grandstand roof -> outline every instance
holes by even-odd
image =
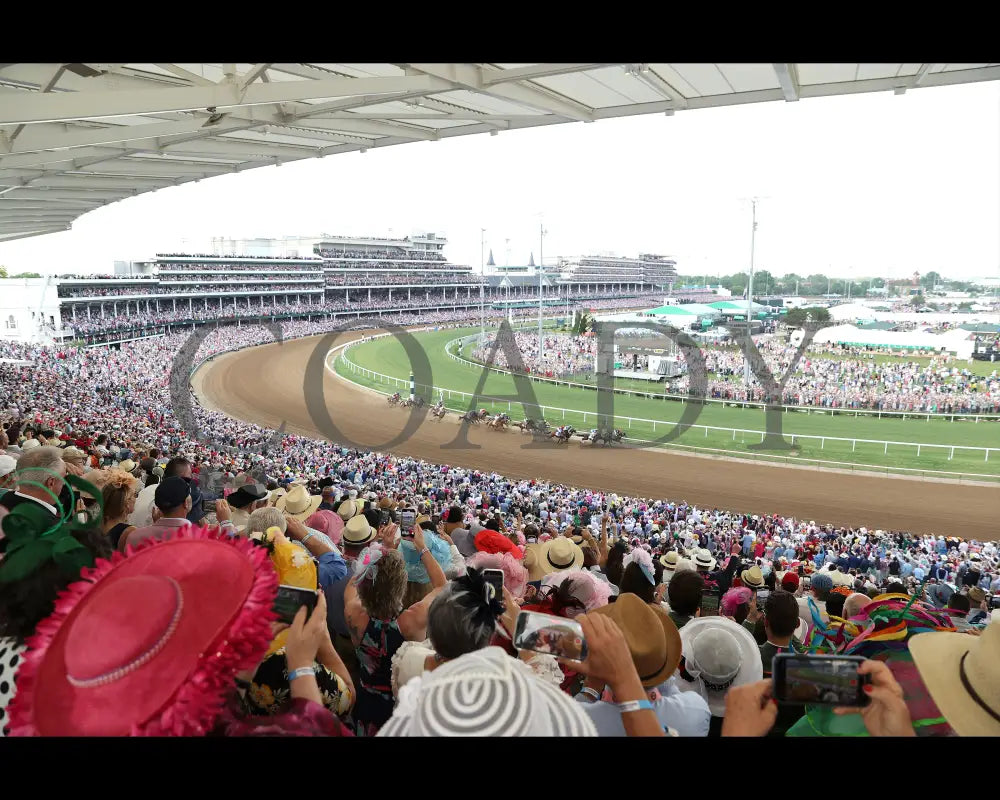
[[[96,208],[143,192],[253,168],[415,141],[435,141],[457,135],[488,133],[545,125],[760,102],[783,101],[862,92],[892,91],[1000,79],[1000,64],[728,64],[670,63],[648,64],[524,64],[68,63],[16,63],[0,65],[0,241],[67,230],[78,216]]]

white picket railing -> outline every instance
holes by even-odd
[[[781,410],[834,415],[873,416],[891,418],[924,418],[928,421],[933,418],[960,419],[973,419],[976,424],[981,420],[1000,421],[1000,414],[949,413],[893,410],[838,408],[818,406],[783,405]],[[762,402],[715,398],[695,398],[689,395],[659,393],[619,388],[613,388],[614,393],[648,399],[717,404],[732,407],[765,409],[768,405]],[[487,369],[492,372],[508,376],[513,375],[512,371],[468,359],[459,354],[468,342],[480,338],[478,333],[449,341],[445,348],[446,355],[457,362],[478,369]],[[535,382],[547,383],[597,391],[599,385],[563,380],[525,373],[523,377]],[[452,347],[458,343],[458,353],[452,352]]]
[[[854,453],[858,443],[883,445],[885,455],[889,446],[916,448],[918,458],[924,449],[949,450],[948,460],[952,460],[956,451],[980,452],[984,454],[984,462],[988,462],[991,452],[1000,452],[1000,448],[951,445],[801,434],[788,434],[792,445],[801,440],[819,441],[823,450],[827,442],[850,442]],[[369,337],[347,345],[339,355],[351,371],[379,383],[409,390],[410,383],[408,379],[401,379],[359,366],[349,358],[348,353],[355,345],[390,334],[383,334]],[[475,398],[490,403],[493,409],[505,407],[509,413],[518,402],[469,393],[457,390],[416,383],[417,389],[429,389],[432,395],[437,394],[446,401],[456,398],[471,401]],[[746,444],[746,435],[759,436],[762,443],[766,437],[766,431],[694,424],[685,427],[703,431],[706,439],[711,431],[732,434],[732,441],[736,440],[737,433],[741,435],[741,443]],[[565,421],[567,414],[582,416],[584,425],[589,421],[597,423],[600,413],[538,404],[539,413],[552,412]],[[623,422],[629,430],[633,423],[651,424],[654,434],[658,427],[669,429],[682,423],[615,415],[612,420]],[[650,440],[628,438],[632,441],[645,442]]]

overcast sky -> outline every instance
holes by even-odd
[[[212,236],[244,238],[329,234],[388,236],[434,231],[449,237],[446,254],[452,262],[479,265],[481,227],[498,264],[511,263],[524,263],[539,250],[539,222],[544,214],[546,264],[559,255],[660,253],[675,256],[682,274],[723,274],[747,269],[750,255],[750,197],[761,196],[755,264],[776,274],[826,272],[837,275],[900,277],[933,269],[953,278],[996,276],[1000,271],[1000,82],[920,89],[896,97],[892,92],[680,112],[672,117],[655,115],[416,143],[252,170],[161,190],[99,209],[77,220],[72,231],[0,245],[0,263],[13,272],[112,272],[114,260],[139,260],[160,252],[207,252]]]

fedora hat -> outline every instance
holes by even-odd
[[[699,548],[695,550],[692,561],[695,567],[699,569],[705,569],[709,571],[713,570],[717,564],[716,560],[706,548]]]
[[[118,468],[126,472],[130,473],[136,468],[136,464],[133,460],[129,459],[125,459],[118,464]]]
[[[617,602],[600,607],[591,613],[604,615],[613,620],[623,632],[642,684],[646,689],[661,685],[675,672],[681,657],[681,641],[678,629],[665,610],[657,604],[646,604],[636,594],[626,593],[618,596]]]
[[[284,495],[277,499],[275,506],[280,510],[298,519],[303,521],[317,510],[323,499],[319,496],[311,496],[303,485],[295,485]]]
[[[986,596],[984,590],[978,587],[969,588],[968,597],[971,602],[978,605],[984,601]]]
[[[725,617],[715,616],[692,619],[680,629],[684,660],[676,687],[682,691],[696,691],[707,700],[712,716],[723,716],[725,709],[725,697],[730,688],[763,680],[763,665],[759,649],[751,633],[741,625]]]
[[[759,566],[754,565],[750,568],[741,572],[740,577],[744,585],[752,589],[758,589],[764,587],[764,578],[761,570]]]
[[[345,523],[346,522],[358,515],[358,504],[352,499],[344,499],[337,508],[337,513]]]
[[[1000,736],[1000,634],[1000,623],[992,622],[977,636],[961,633],[936,632],[916,634],[909,641],[909,650],[927,690],[949,724],[959,736]]]
[[[9,708],[11,734],[48,736],[205,735],[218,719],[237,673],[257,667],[271,640],[272,607],[279,582],[265,550],[242,538],[231,538],[209,529],[190,526],[176,530],[168,540],[150,539],[126,556],[116,551],[109,560],[99,560],[86,577],[63,590],[54,613],[36,627],[18,674],[18,692]]]
[[[226,499],[233,508],[243,508],[254,502],[266,499],[268,497],[268,493],[266,489],[262,484],[251,483],[242,485]]]
[[[677,552],[672,551],[660,557],[659,560],[664,569],[671,571],[675,570],[679,561],[679,556]]]
[[[348,520],[343,530],[342,537],[343,543],[354,546],[359,546],[364,545],[372,541],[375,537],[377,532],[368,522],[364,515],[357,515]]]
[[[74,446],[69,446],[64,449],[62,453],[62,457],[64,461],[77,461],[81,462],[87,459],[87,455],[85,452]]]
[[[539,560],[540,565],[545,574],[555,571],[582,567],[584,560],[584,555],[582,549],[566,537],[556,537],[544,543]]]

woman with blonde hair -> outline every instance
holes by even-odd
[[[135,526],[129,525],[127,521],[134,510],[137,496],[138,480],[128,472],[115,468],[109,468],[100,472],[104,473],[99,478],[103,498],[104,508],[103,529],[108,538],[113,550],[117,550],[122,537],[134,530]]]

